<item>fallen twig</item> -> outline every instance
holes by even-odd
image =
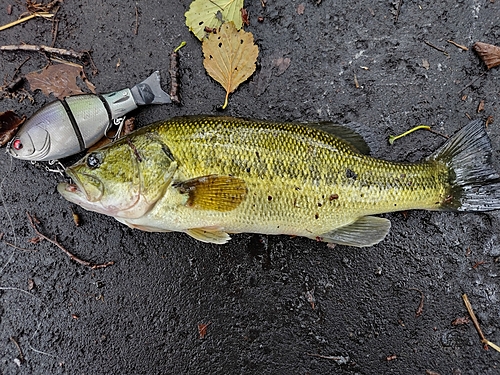
[[[23,44],[21,45],[10,45],[0,46],[0,50],[5,51],[17,51],[21,50],[26,51],[34,51],[48,53],[53,53],[61,55],[73,57],[79,59],[83,59],[86,55],[87,51],[80,52],[69,49],[57,48],[47,46],[43,45],[33,45]]]
[[[452,40],[447,40],[447,42],[465,51],[468,51],[468,47],[461,45],[457,43]]]
[[[36,252],[36,250],[23,248],[20,247],[6,241],[4,241],[5,244],[18,250],[21,250],[27,252]]]
[[[31,225],[35,231],[37,235],[53,244],[62,250],[65,254],[69,256],[71,260],[73,260],[80,264],[91,268],[92,269],[98,269],[107,267],[114,264],[114,260],[109,262],[101,264],[95,264],[81,259],[63,247],[56,239],[52,240],[40,232],[37,228],[35,222],[35,220],[28,212],[27,215]]]
[[[43,302],[41,302],[40,298],[39,298],[31,293],[22,289],[14,287],[1,287],[0,285],[0,290],[7,290],[21,292],[30,296],[38,300],[43,304]]]
[[[137,5],[135,7],[135,22],[134,35],[138,35],[139,21],[139,13]]]
[[[347,364],[349,360],[349,358],[347,355],[346,357],[342,356],[330,356],[312,353],[306,353],[308,356],[320,358],[330,360],[336,361],[335,362],[340,365]]]
[[[401,8],[403,0],[399,0],[397,5],[395,17],[395,21],[393,22],[397,23],[399,18]]]
[[[25,361],[23,353],[21,348],[15,337],[11,336],[10,339],[13,342],[17,349],[19,353],[19,357],[18,357],[20,362],[23,363]]]
[[[416,317],[420,317],[423,313],[424,301],[424,293],[418,289],[414,288],[409,288],[410,290],[414,290],[419,292],[421,295],[420,303],[419,304],[415,314]]]
[[[433,48],[443,53],[448,57],[450,57],[450,55],[446,52],[447,51],[443,49],[439,47],[438,47],[427,41],[424,41],[424,43]]]
[[[45,19],[51,18],[55,15],[54,14],[46,12],[37,12],[28,15],[10,23],[0,26],[0,31],[2,31],[9,28],[17,25],[27,21],[34,18],[38,17],[47,18]]]
[[[474,79],[467,85],[458,92],[458,94],[459,94],[466,89],[476,82],[477,80],[484,76],[486,72],[483,72],[483,73]]]
[[[169,95],[172,101],[177,104],[180,104],[180,100],[179,93],[180,85],[179,62],[179,56],[178,51],[187,43],[183,41],[178,47],[174,49],[170,56],[170,65],[169,72],[171,80],[170,91]]]
[[[204,339],[207,333],[207,329],[210,324],[211,326],[211,322],[205,324],[204,323],[200,324],[198,324],[199,340]]]
[[[475,263],[472,267],[474,269],[475,269],[479,266],[486,263],[486,261],[479,261]]]
[[[494,120],[493,116],[488,116],[488,117],[485,123],[485,127],[488,128],[488,126],[494,122]]]
[[[488,346],[492,347],[494,349],[499,352],[500,352],[500,347],[486,339],[479,325],[479,323],[476,317],[469,300],[465,292],[462,296],[464,302],[475,327],[480,337],[482,345],[485,350],[488,350]]]

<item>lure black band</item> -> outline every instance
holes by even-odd
[[[111,109],[108,102],[106,100],[102,95],[98,95],[99,100],[100,99],[104,106],[106,110],[108,117],[108,123],[111,124],[113,119]]]
[[[80,148],[80,152],[86,148],[85,146],[85,142],[75,118],[69,106],[65,100],[60,101],[64,108],[68,116],[74,131],[79,143]]]

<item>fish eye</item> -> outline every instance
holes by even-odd
[[[87,157],[86,163],[89,168],[93,169],[97,168],[101,165],[102,161],[102,156],[100,153],[94,152],[90,154]]]
[[[20,139],[16,139],[13,143],[13,145],[12,145],[15,150],[21,150],[23,147],[23,145]]]

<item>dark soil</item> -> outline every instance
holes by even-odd
[[[0,374],[425,374],[427,370],[445,374],[500,374],[500,352],[484,350],[473,324],[452,326],[453,319],[468,316],[461,295],[468,294],[487,339],[500,344],[500,251],[499,214],[464,214],[417,211],[384,215],[392,221],[391,234],[380,244],[364,250],[340,246],[332,249],[310,240],[283,236],[235,235],[227,246],[203,244],[181,233],[158,234],[134,231],[110,218],[73,207],[55,191],[62,177],[5,154],[0,157],[1,194],[0,227],[4,240],[34,251],[21,251],[0,242]],[[443,138],[421,130],[389,146],[386,138],[420,124],[430,125],[440,133],[451,135],[472,118],[496,118],[488,129],[494,149],[494,163],[500,171],[499,91],[500,68],[487,69],[470,48],[476,41],[500,44],[500,1],[486,0],[402,2],[398,22],[393,14],[399,1],[304,1],[304,14],[297,13],[301,1],[268,1],[265,9],[259,1],[247,1],[251,30],[260,49],[258,71],[231,96],[226,115],[283,121],[361,122],[375,156],[395,160],[418,161],[443,144]],[[184,39],[187,43],[180,53],[182,105],[151,106],[134,112],[138,126],[175,115],[216,114],[225,91],[204,72],[200,42],[188,31],[183,19],[190,0],[137,2],[139,27],[137,36],[135,1],[65,1],[57,15],[59,22],[56,47],[90,51],[100,74],[93,76],[91,66],[85,70],[101,94],[133,86],[158,68],[168,88],[169,53]],[[52,44],[52,22],[39,18],[1,32],[1,44]],[[0,76],[7,84],[22,61],[32,58],[21,67],[21,75],[43,67],[48,62],[43,54],[32,52],[4,52],[0,54]],[[111,267],[94,271],[76,263],[47,241],[30,244],[35,234],[28,221],[26,211],[40,219],[40,230],[82,258],[94,262],[116,261]],[[53,99],[36,92],[33,103],[6,98],[0,101],[0,111],[12,110],[28,116]],[[2,3],[0,25],[12,21],[25,9],[13,0]],[[290,66],[282,73],[272,63],[278,57],[290,58]],[[10,337],[16,338],[25,360],[17,366],[18,350]],[[205,338],[200,338],[197,325],[210,323]],[[416,317],[421,295],[414,287],[424,294],[423,315]],[[82,226],[74,227],[72,209],[81,217]],[[450,39],[469,47],[465,52],[446,41]],[[484,112],[476,113],[481,99],[485,101]],[[7,14],[6,4],[13,4],[12,16]],[[427,45],[425,41],[445,50],[446,54]]]

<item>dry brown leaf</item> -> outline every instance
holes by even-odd
[[[15,134],[19,126],[24,122],[25,118],[22,118],[12,111],[9,111],[4,112],[0,113],[0,147],[10,141]]]
[[[26,75],[26,78],[30,84],[31,92],[39,89],[46,95],[48,96],[52,93],[56,97],[61,99],[70,95],[81,94],[84,92],[77,86],[76,81],[77,77],[83,77],[83,72],[81,66],[76,65],[58,64],[51,65],[39,72],[32,72]]]
[[[228,95],[234,91],[238,86],[252,75],[256,68],[255,64],[258,54],[258,47],[255,45],[252,33],[241,30],[237,30],[233,22],[222,24],[217,34],[212,34],[203,41],[204,66],[210,76],[222,85],[226,91],[225,103],[222,108],[226,108],[228,101]]]
[[[489,70],[490,69],[500,65],[500,47],[493,45],[485,43],[480,42],[476,42],[473,47],[481,59],[483,60]]]
[[[198,324],[199,339],[204,339],[207,333],[207,329],[211,322],[210,322],[206,324]]]

